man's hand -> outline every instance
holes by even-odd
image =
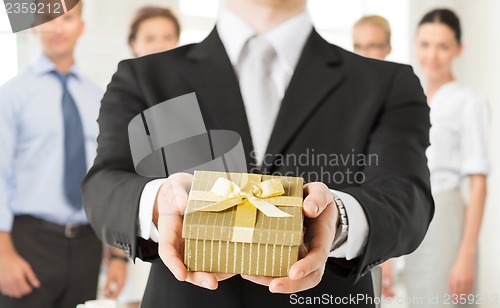
[[[304,185],[304,192],[306,196],[303,203],[303,211],[306,217],[305,220],[306,231],[304,239],[308,251],[303,258],[296,262],[290,269],[287,277],[276,278],[272,277],[247,275],[242,275],[243,278],[262,285],[269,286],[269,290],[274,293],[293,293],[309,289],[314,287],[321,281],[333,241],[339,220],[338,210],[334,203],[333,194],[324,183],[317,182]]]
[[[215,290],[218,286],[218,281],[225,280],[235,275],[233,274],[225,274],[201,272],[188,272],[186,267],[183,262],[184,246],[184,240],[182,236],[183,215],[187,204],[188,194],[190,190],[193,178],[192,174],[182,173],[178,173],[170,176],[161,187],[156,198],[153,214],[153,221],[157,227],[159,232],[159,255],[164,263],[179,281],[186,281],[198,286],[211,290]]]
[[[16,252],[11,243],[10,235],[4,232],[0,232],[0,291],[3,295],[16,298],[20,298],[31,293],[33,291],[33,287],[36,288],[40,287],[40,283],[30,265]]]
[[[394,280],[393,265],[392,260],[387,260],[381,265],[382,275],[382,295],[387,298],[389,298],[394,297],[395,293],[394,292]]]
[[[110,258],[108,265],[107,277],[103,292],[104,296],[110,298],[117,298],[121,292],[125,283],[126,278],[127,274],[127,262],[124,260],[116,258]],[[120,256],[126,258],[125,254],[117,248],[112,248],[112,254]]]

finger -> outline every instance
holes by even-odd
[[[165,264],[179,281],[185,281],[187,278],[187,270],[182,260],[183,249],[182,234],[182,217],[178,209],[170,214],[160,214],[158,222],[158,229],[160,235],[159,252],[161,258]],[[172,203],[162,205],[158,208],[173,207]]]
[[[236,275],[236,274],[217,273],[212,273],[212,274],[216,279],[217,281],[221,281],[226,280]]]
[[[448,287],[450,294],[457,294],[456,282],[454,275],[452,274],[449,279],[448,286]]]
[[[170,270],[177,280],[181,281],[185,281],[188,277],[188,273],[186,267],[183,262],[182,258],[179,252],[179,249],[181,245],[175,233],[171,235],[163,232],[165,239],[162,240],[159,246],[159,253],[160,257],[169,270]],[[160,232],[162,232],[160,227]]]
[[[460,282],[459,287],[458,294],[468,294],[472,293],[472,287],[473,285],[471,281],[469,280],[465,280]]]
[[[6,296],[15,298],[19,298],[21,294],[21,292],[17,290],[16,282],[13,280],[14,281],[10,281],[4,284],[2,288],[2,294],[6,295]]]
[[[467,294],[472,294],[474,290],[474,282],[473,280],[469,280],[466,285],[465,292]]]
[[[309,183],[304,186],[304,191],[307,195],[304,200],[303,205],[304,213],[307,217],[314,218],[320,215],[327,206],[333,202],[333,194],[328,188],[325,184],[318,182]]]
[[[183,214],[187,203],[188,194],[184,186],[178,183],[167,180],[162,186],[160,190],[159,201],[159,208],[158,206],[159,215],[172,215]]]
[[[186,281],[190,283],[210,290],[215,290],[218,286],[218,282],[214,275],[210,273],[204,272],[188,272],[187,276]]]
[[[315,222],[311,224],[306,235],[309,245],[309,250],[307,254],[290,268],[288,277],[292,279],[299,279],[310,274],[319,268],[324,267],[328,257],[335,233],[334,227],[334,223],[329,220],[332,211],[336,210],[336,207],[331,207],[326,210],[322,216],[315,218]]]
[[[270,292],[275,293],[281,293],[286,294],[298,292],[310,289],[314,287],[319,284],[323,275],[324,269],[324,265],[322,268],[318,269],[306,276],[302,278],[297,280],[293,280],[288,277],[277,278],[272,280],[269,285]]]
[[[306,245],[303,242],[303,244],[299,246],[298,257],[299,260],[304,258],[307,254],[308,253],[308,249]]]
[[[108,295],[110,292],[110,287],[111,279],[108,277],[106,280],[104,288],[104,292],[105,296],[109,296]]]
[[[23,274],[22,276],[18,277],[15,282],[15,295],[18,299],[19,298],[32,292],[32,288],[31,287],[24,276]]]
[[[115,296],[118,296],[121,292],[124,286],[124,282],[123,280],[119,280],[116,282],[116,286],[115,293],[114,291]]]
[[[253,275],[248,275],[242,274],[241,277],[254,283],[265,286],[269,286],[272,280],[277,279],[274,277],[265,276]]]
[[[296,262],[289,270],[288,277],[293,280],[297,280],[302,278],[310,274],[315,271],[319,268],[324,266],[327,260],[328,256],[324,249],[320,249],[316,247],[312,247],[308,254],[302,259]]]
[[[38,288],[40,287],[40,283],[37,277],[32,269],[30,265],[26,265],[25,270],[25,274],[27,279],[31,286]]]
[[[393,297],[394,295],[393,287],[393,283],[392,279],[389,278],[391,277],[384,277],[382,280],[382,295],[385,297]]]

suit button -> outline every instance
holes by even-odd
[[[123,249],[126,256],[130,258],[131,258],[131,248],[130,244],[124,244],[124,245]]]
[[[366,276],[371,269],[370,265],[367,265],[364,269],[361,274],[361,278],[362,277]]]

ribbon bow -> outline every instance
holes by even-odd
[[[267,216],[270,217],[291,217],[293,216],[281,210],[271,203],[270,203],[262,199],[276,197],[284,194],[284,189],[279,178],[273,178],[252,186],[250,191],[242,191],[240,187],[235,183],[224,178],[218,178],[217,180],[211,189],[210,192],[224,199],[220,201],[197,209],[199,211],[206,211],[219,212],[230,208],[234,206],[243,204],[248,202]]]
[[[260,175],[249,175],[249,182],[243,189],[235,183],[227,179],[221,177],[217,179],[210,191],[201,191],[191,190],[189,199],[194,200],[207,201],[216,202],[194,209],[194,211],[213,212],[219,212],[237,206],[234,223],[232,238],[232,242],[239,242],[252,243],[257,215],[257,209],[265,215],[269,217],[284,218],[293,216],[279,209],[276,205],[289,206],[296,206],[300,207],[302,204],[302,197],[281,196],[285,193],[284,188],[279,178],[273,178],[259,183]]]

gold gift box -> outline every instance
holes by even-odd
[[[295,177],[283,177],[253,174],[222,172],[196,171],[188,201],[183,226],[182,235],[185,240],[184,261],[189,271],[196,271],[273,276],[277,277],[286,276],[290,267],[298,260],[298,253],[303,237],[303,215],[302,211],[303,179]]]

